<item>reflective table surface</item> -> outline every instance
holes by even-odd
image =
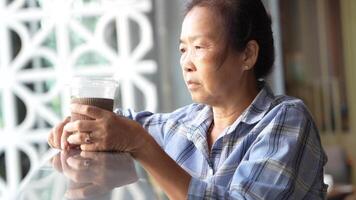
[[[16,196],[11,199],[32,200],[46,200],[69,199],[103,199],[107,200],[116,199],[123,199],[127,200],[134,199],[160,199],[156,191],[154,186],[141,166],[131,158],[129,154],[123,153],[101,152],[83,152],[78,150],[60,151],[56,150],[46,158],[45,158],[40,166],[32,170],[24,182]]]

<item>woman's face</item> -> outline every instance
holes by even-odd
[[[241,54],[231,49],[227,42],[224,24],[218,14],[206,7],[194,7],[185,17],[182,26],[180,41],[180,45],[181,57],[180,62],[182,69],[185,82],[191,94],[193,101],[212,105],[223,102],[232,93],[236,92],[243,73],[242,67],[242,58]]]

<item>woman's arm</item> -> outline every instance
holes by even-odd
[[[169,156],[163,150],[149,134],[144,134],[147,138],[146,137],[147,142],[137,151],[130,154],[138,161],[139,161],[146,171],[152,175],[159,185],[166,193],[170,199],[187,199],[187,195],[191,177],[186,171],[182,168]]]

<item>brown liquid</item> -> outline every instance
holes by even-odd
[[[114,102],[113,99],[99,98],[72,98],[70,103],[74,103],[78,104],[95,106],[108,111],[113,111],[113,106]],[[71,113],[71,121],[82,120],[92,120],[92,118],[88,117],[87,116],[74,113]]]

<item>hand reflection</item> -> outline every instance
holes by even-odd
[[[127,154],[120,153],[97,152],[87,152],[75,150],[71,150],[69,151],[62,151],[52,159],[52,164],[54,168],[65,175],[70,181],[69,185],[65,194],[65,197],[71,199],[78,199],[97,198],[111,191],[113,188],[129,184],[138,180],[132,158]]]

